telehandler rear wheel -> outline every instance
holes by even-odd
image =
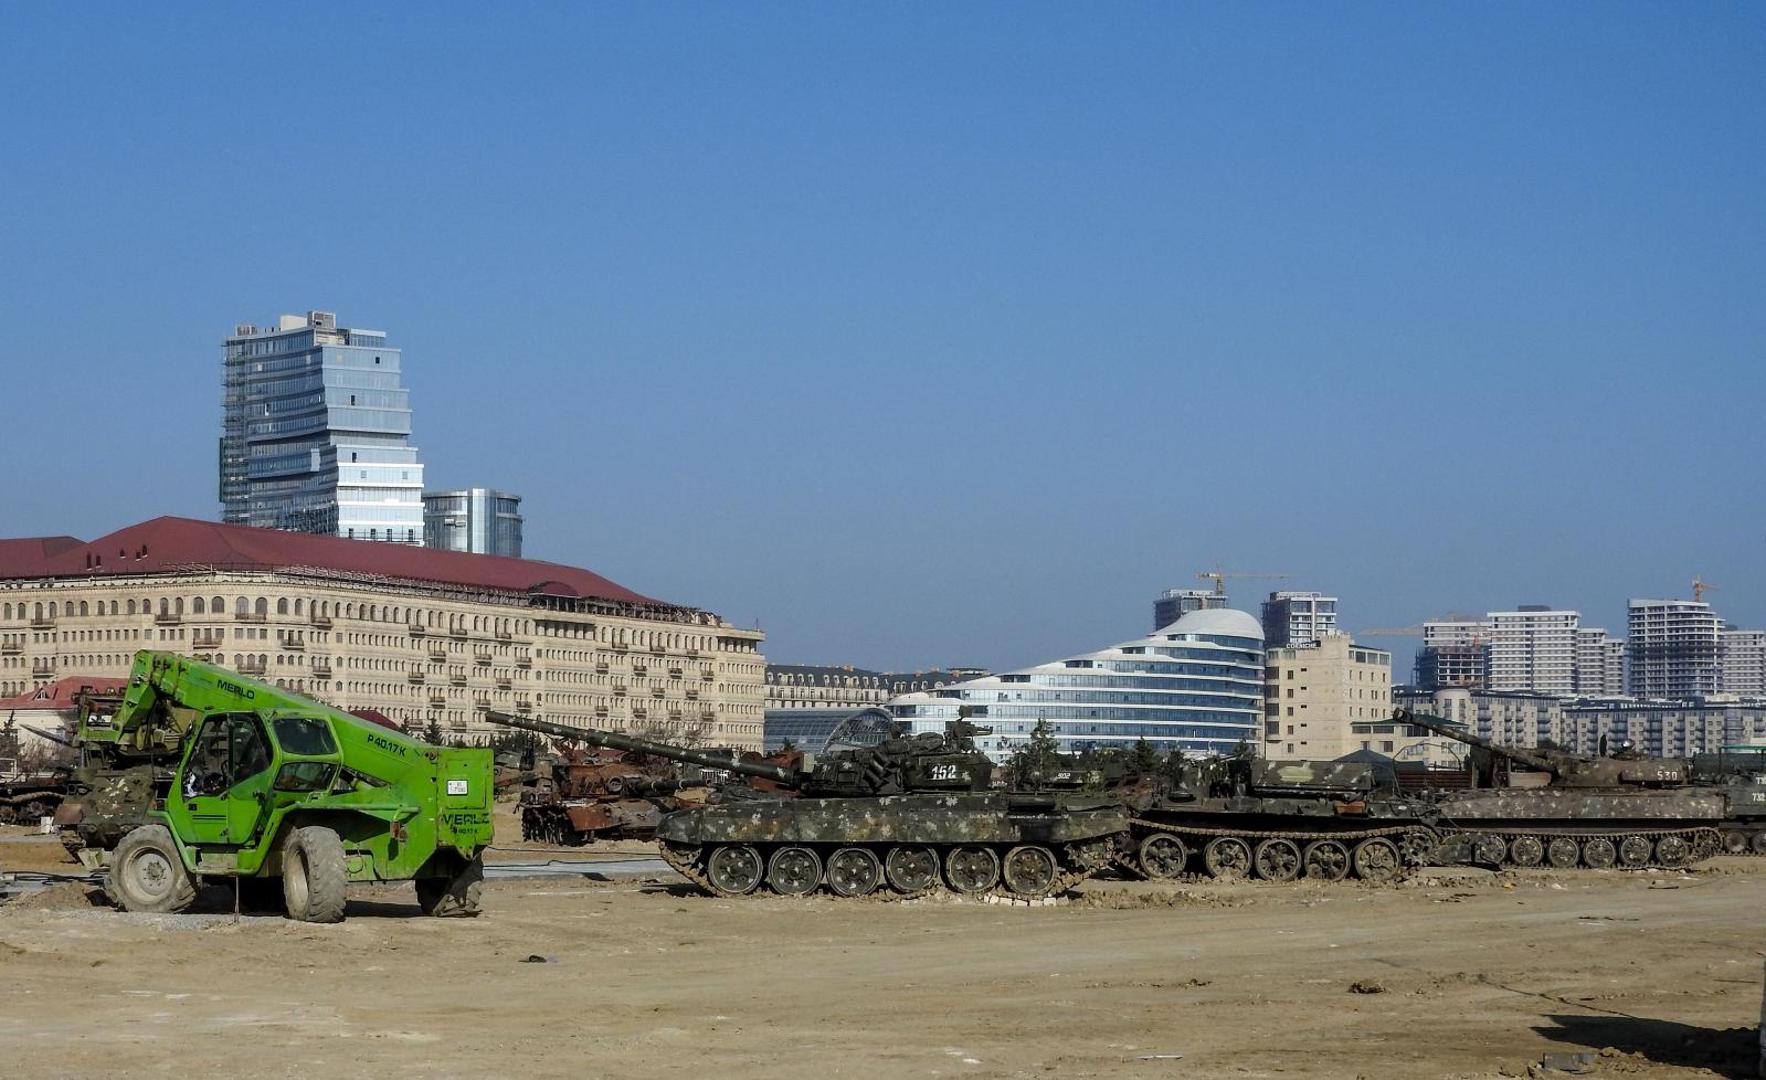
[[[344,849],[336,831],[320,826],[296,828],[285,841],[283,861],[283,882],[284,896],[289,917],[297,921],[320,923],[341,922],[344,916],[347,873]]]
[[[106,894],[123,910],[132,912],[175,913],[185,911],[196,898],[195,886],[185,868],[169,830],[164,825],[152,824],[137,827],[124,836],[114,851],[105,884]]]
[[[464,864],[453,878],[436,878],[418,879],[415,883],[419,905],[425,914],[438,917],[466,917],[479,915],[483,876],[482,858],[474,858]]]

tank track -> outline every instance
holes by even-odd
[[[1137,818],[1131,822],[1136,838],[1135,847],[1146,833],[1163,832],[1185,839],[1192,849],[1191,856],[1198,856],[1207,842],[1219,838],[1237,838],[1251,845],[1266,839],[1284,839],[1301,846],[1319,841],[1335,841],[1351,848],[1362,840],[1380,838],[1395,842],[1403,862],[1403,870],[1386,884],[1402,879],[1407,873],[1425,865],[1441,840],[1436,830],[1418,823],[1397,823],[1358,830],[1330,831],[1287,829],[1253,829],[1170,823]],[[1117,868],[1137,877],[1149,877],[1140,866],[1137,852],[1131,849],[1117,852],[1113,861]],[[1159,880],[1193,883],[1217,880],[1214,874],[1204,871],[1188,872]],[[1243,876],[1251,880],[1264,880],[1247,871]],[[1190,838],[1201,838],[1200,842],[1191,842]]]
[[[1719,826],[1719,853],[1734,856],[1761,857],[1766,855],[1766,830],[1731,826],[1727,827]],[[1739,848],[1730,848],[1727,838],[1732,833],[1739,841]]]
[[[1550,869],[1590,868],[1591,864],[1580,853],[1589,840],[1606,840],[1612,847],[1616,856],[1610,864],[1596,868],[1639,869],[1683,869],[1723,852],[1721,833],[1717,827],[1703,826],[1675,829],[1507,829],[1453,826],[1442,828],[1444,846],[1469,836],[1472,844],[1485,837],[1501,840],[1504,855],[1497,861],[1467,860],[1501,869],[1545,868]],[[1538,863],[1515,862],[1515,841],[1525,837],[1534,838],[1544,850],[1555,840],[1567,839],[1577,843],[1579,857],[1574,865],[1558,865],[1543,855]],[[1661,862],[1656,855],[1660,839],[1676,836],[1687,843],[1688,857],[1677,863]],[[1643,838],[1650,843],[1649,858],[1641,862],[1625,862],[1616,857],[1620,847],[1628,838]]]
[[[26,792],[0,798],[0,824],[20,823],[20,812],[34,802],[47,803],[51,812],[63,802],[66,796],[65,792],[52,790]],[[21,823],[34,825],[35,821],[25,821]]]
[[[989,890],[974,894],[958,894],[942,882],[918,893],[902,894],[883,884],[872,894],[891,898],[908,899],[940,892],[1025,902],[1063,895],[1081,883],[1114,864],[1119,855],[1114,845],[1107,840],[1062,845],[1058,850],[1060,864],[1054,881],[1047,890],[1032,897],[1013,892],[1001,882]],[[715,888],[700,865],[700,858],[709,848],[658,842],[659,851],[668,865],[705,893],[714,896],[726,895]],[[771,892],[763,881],[754,892]]]
[[[560,847],[582,846],[594,838],[576,832],[561,807],[548,804],[528,804],[521,807],[521,822],[524,841],[546,843]]]

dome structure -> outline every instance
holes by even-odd
[[[1061,752],[1131,747],[1142,738],[1160,752],[1223,753],[1260,740],[1263,704],[1264,652],[1261,622],[1247,613],[1229,608],[1194,611],[1149,635],[1094,652],[894,698],[887,707],[910,732],[942,731],[966,705],[969,720],[990,732],[975,739],[979,748],[1002,761],[1026,741],[1038,722],[1049,722]]]

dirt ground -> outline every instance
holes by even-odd
[[[270,917],[126,915],[91,906],[82,887],[66,886],[0,907],[0,1057],[6,1077],[96,1075],[819,1077],[1485,1077],[1529,1075],[1548,1056],[1593,1052],[1592,1076],[1754,1076],[1760,1006],[1766,860],[1721,860],[1690,874],[1454,875],[1390,888],[1092,882],[1064,904],[1026,908],[965,901],[712,900],[671,881],[504,880],[487,886],[487,914],[475,920],[422,919],[408,887],[362,889],[341,926],[310,926]],[[16,869],[17,835],[0,839],[0,862]]]

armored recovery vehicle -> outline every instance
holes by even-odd
[[[1628,752],[1609,757],[1586,757],[1557,750],[1504,747],[1437,718],[1399,710],[1393,715],[1396,722],[1420,727],[1471,746],[1472,788],[1439,793],[1434,804],[1443,840],[1434,860],[1443,863],[1466,862],[1504,867],[1677,868],[1717,853],[1729,803],[1721,789],[1693,783],[1690,763],[1682,759],[1654,758]]]
[[[693,750],[612,733],[490,713],[492,722],[722,770],[751,778],[759,790],[740,798],[727,788],[718,802],[664,814],[655,830],[661,853],[670,865],[709,894],[728,896],[750,894],[763,886],[781,895],[806,895],[824,888],[838,896],[857,897],[885,888],[914,896],[945,887],[964,895],[996,892],[1024,900],[1062,892],[1108,866],[1128,837],[1128,808],[1113,796],[992,789],[992,761],[973,747],[968,726],[959,722],[949,733],[898,736],[871,748],[837,751],[788,765],[739,758],[727,752]]]
[[[1186,764],[1179,782],[1136,800],[1129,868],[1151,879],[1174,878],[1193,868],[1217,878],[1255,877],[1280,883],[1301,877],[1336,882],[1352,875],[1382,884],[1429,860],[1437,842],[1426,801],[1402,794],[1390,772],[1365,763],[1266,760],[1244,754]]]
[[[176,912],[193,903],[197,882],[235,879],[257,907],[282,902],[291,918],[318,923],[341,920],[347,882],[414,880],[420,905],[431,915],[472,914],[478,909],[483,849],[491,842],[492,756],[490,750],[437,748],[302,696],[175,653],[140,651],[123,696],[83,704],[78,738],[80,803],[62,816],[82,864],[106,870],[105,892],[125,911]]]

